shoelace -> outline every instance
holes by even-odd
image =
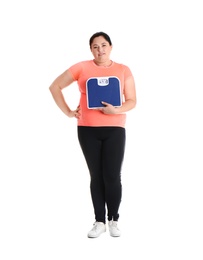
[[[97,230],[99,226],[100,225],[96,222],[92,225],[94,225],[92,229],[92,231],[97,231]]]
[[[118,229],[117,224],[117,222],[113,221],[110,222],[110,227],[115,228],[113,229]]]

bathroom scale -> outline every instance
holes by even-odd
[[[109,77],[93,77],[88,79],[86,83],[87,103],[88,108],[90,109],[94,109],[104,107],[104,106],[101,102],[103,101],[109,103],[114,106],[117,107],[121,106],[122,102],[121,93],[120,81],[117,77],[111,76]]]

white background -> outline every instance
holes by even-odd
[[[130,1],[97,1],[90,0],[22,1],[1,1],[0,8],[0,123],[0,153],[0,260],[22,260],[107,259],[168,260],[184,259],[203,260],[203,212],[202,205],[203,191],[202,187],[203,161],[202,91],[203,85],[203,42],[202,37],[203,11],[199,1],[182,1],[178,0],[166,1],[151,0]],[[120,210],[120,227],[123,235],[116,239],[109,236],[108,232],[96,239],[87,239],[87,233],[95,221],[89,191],[89,175],[77,139],[75,119],[69,119],[60,111],[54,102],[48,89],[53,80],[71,65],[79,61],[92,58],[88,42],[91,35],[100,30],[107,32],[111,37],[113,44],[112,59],[130,66],[135,77],[138,101],[136,108],[128,113],[126,129],[127,133],[126,154],[122,172],[123,190],[123,198]],[[73,84],[64,93],[73,110],[78,102],[78,86]]]

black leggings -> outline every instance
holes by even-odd
[[[119,213],[118,212],[121,200],[122,193],[121,176],[121,169],[124,156],[125,144],[126,139],[125,128],[119,127],[90,127],[78,126],[78,136],[79,142],[85,158],[90,174],[90,188],[91,194],[94,210],[95,216],[95,220],[101,222],[106,222],[106,207],[107,205],[108,218],[109,222],[111,220],[117,221],[119,217]]]

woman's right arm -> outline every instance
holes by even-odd
[[[77,117],[79,116],[78,112],[79,110],[77,109],[72,111],[69,107],[64,98],[62,91],[63,88],[68,87],[72,82],[73,84],[74,80],[71,74],[67,69],[65,72],[64,72],[56,78],[50,86],[49,89],[52,95],[54,100],[59,108],[61,109],[63,113],[69,117]]]

